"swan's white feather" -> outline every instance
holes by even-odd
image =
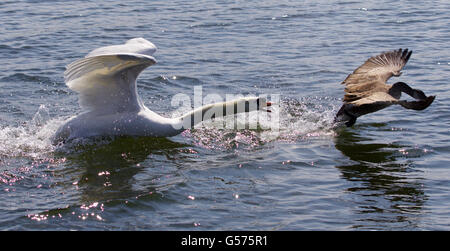
[[[66,83],[69,88],[79,94],[79,102],[82,109],[97,114],[109,114],[126,112],[139,111],[142,107],[141,102],[137,94],[136,87],[136,79],[142,70],[151,65],[157,62],[151,55],[155,52],[156,48],[153,44],[142,38],[128,40],[124,45],[117,45],[98,48],[89,53],[85,58],[76,61],[68,65],[64,74]]]
[[[86,57],[90,57],[102,55],[120,54],[123,53],[128,54],[126,53],[139,54],[144,55],[151,56],[155,53],[157,48],[154,44],[147,40],[143,38],[135,38],[128,40],[125,44],[108,46],[98,48],[90,52]]]

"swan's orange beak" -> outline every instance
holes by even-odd
[[[267,102],[266,105],[268,107],[272,106],[274,104],[271,102]],[[266,110],[266,112],[273,112],[270,110]]]

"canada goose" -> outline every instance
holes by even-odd
[[[434,100],[436,96],[427,96],[420,90],[412,88],[403,82],[398,82],[392,85],[386,84],[386,81],[393,76],[397,77],[401,75],[401,71],[408,61],[413,51],[406,49],[386,52],[370,58],[363,64],[359,67],[342,82],[346,86],[345,90],[344,103],[336,115],[335,122],[345,122],[345,125],[349,127],[353,125],[358,117],[366,114],[375,112],[397,103],[407,109],[422,110],[428,107]],[[400,100],[402,91],[418,101],[412,101]]]

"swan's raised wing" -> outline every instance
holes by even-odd
[[[386,81],[393,76],[401,76],[401,71],[408,61],[412,52],[407,49],[399,49],[399,50],[387,52],[381,54],[370,58],[345,79],[342,83],[346,85],[345,92],[344,101],[349,103],[368,96],[378,91],[383,92],[387,91],[389,87],[386,85]]]
[[[156,47],[147,40],[140,38],[136,38],[128,41],[122,45],[117,45],[102,47],[92,51],[84,58],[76,61],[68,65],[64,74],[66,83],[69,88],[79,94],[79,104],[83,110],[95,112],[99,114],[111,114],[124,112],[139,111],[142,106],[136,90],[136,79],[142,70],[151,65],[157,63],[151,55],[156,51]]]

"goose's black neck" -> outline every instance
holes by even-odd
[[[401,92],[403,92],[414,98],[419,100],[423,100],[427,98],[425,94],[420,90],[411,88],[409,85],[403,82],[395,82],[389,90],[389,94],[395,98],[399,99],[401,96]]]

